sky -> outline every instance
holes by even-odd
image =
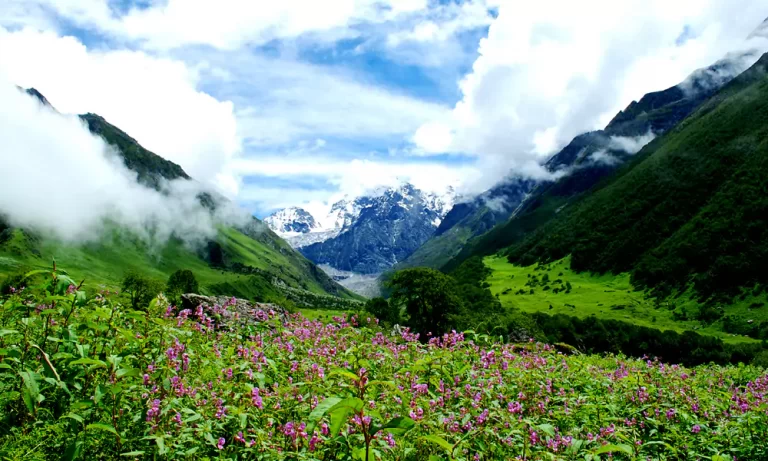
[[[733,51],[768,45],[756,37],[746,38],[768,15],[768,2],[749,0],[587,0],[579,2],[554,0],[278,0],[5,0],[0,3],[0,78],[21,86],[38,88],[61,113],[98,113],[156,153],[181,165],[192,177],[214,187],[259,217],[284,206],[329,203],[344,195],[357,195],[374,188],[409,181],[421,189],[439,192],[451,185],[466,195],[483,191],[509,174],[545,175],[540,163],[581,132],[602,128],[619,110],[646,93],[676,85],[695,69],[707,66]]]

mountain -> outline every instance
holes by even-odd
[[[201,282],[202,290],[211,294],[232,295],[255,299],[290,298],[299,301],[308,297],[333,297],[355,298],[352,294],[338,284],[259,221],[253,218],[248,222],[237,227],[220,226],[217,237],[196,248],[174,238],[161,248],[151,247],[128,231],[107,225],[102,240],[81,245],[67,244],[37,233],[33,230],[14,228],[0,219],[0,275],[9,275],[25,269],[47,266],[53,256],[74,275],[96,281],[109,288],[118,287],[123,274],[133,269],[151,277],[164,280],[176,269],[191,269]],[[141,184],[159,190],[165,181],[193,181],[181,167],[147,150],[126,133],[94,113],[79,116],[92,133],[101,137],[112,146],[127,168],[135,172]],[[223,205],[226,199],[214,192],[203,192],[196,195],[201,204],[211,210]],[[46,98],[36,90],[30,88],[27,93],[49,107]]]
[[[553,261],[570,255],[573,270],[614,273],[630,272],[634,285],[652,289],[661,294],[684,291],[691,286],[701,299],[761,292],[768,286],[768,104],[768,57],[766,53],[748,70],[726,85],[677,127],[644,148],[638,156],[579,201],[571,204],[556,217],[506,249],[511,262],[529,264],[535,261]]]
[[[310,213],[303,209],[298,207],[289,207],[272,214],[264,219],[264,223],[268,225],[272,230],[278,233],[287,235],[308,233],[321,227]]]
[[[305,209],[298,207],[290,207],[279,210],[264,218],[264,222],[275,232],[286,240],[295,248],[301,248],[334,238],[351,228],[357,221],[364,209],[379,204],[378,198],[395,192],[398,188],[380,188],[371,194],[352,198],[346,197],[332,204],[329,211],[319,216],[314,216]],[[417,198],[423,202],[424,208],[431,210],[438,216],[432,220],[436,226],[440,224],[441,220],[452,207],[455,200],[456,194],[452,187],[448,187],[442,194],[420,191]],[[405,184],[400,189],[413,188],[413,185]]]
[[[526,184],[520,179],[509,180],[492,188],[487,194],[497,190],[529,188],[528,196],[513,194],[507,204],[508,213],[495,216],[497,226],[488,231],[474,223],[489,212],[481,196],[470,205],[470,211],[449,230],[431,240],[414,254],[414,258],[422,254],[432,254],[431,258],[421,262],[451,270],[473,254],[490,254],[515,242],[559,214],[562,209],[584,194],[618,169],[644,145],[675,127],[724,85],[756,61],[760,55],[755,49],[730,55],[710,66],[696,71],[679,84],[661,91],[646,94],[638,101],[634,101],[616,115],[604,129],[579,135],[546,162],[545,168],[556,176],[556,180]],[[405,265],[417,265],[408,260]]]
[[[451,187],[443,195],[422,191],[409,184],[404,184],[398,187],[380,189],[371,195],[338,201],[332,205],[327,215],[319,217],[288,210],[281,210],[266,218],[265,222],[283,235],[308,258],[318,264],[326,264],[337,270],[365,274],[375,274],[387,269],[407,257],[434,233],[453,204],[455,193]],[[320,226],[312,227],[305,225],[307,215]]]

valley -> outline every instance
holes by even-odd
[[[516,3],[506,0],[290,2],[122,1],[13,1],[0,7],[0,300],[0,460],[441,461],[768,461],[768,20],[765,2],[730,0],[681,5],[658,1]]]
[[[486,280],[490,285],[490,290],[500,301],[502,306],[531,313],[539,312],[551,315],[560,314],[582,318],[591,316],[622,321],[651,328],[681,332],[688,330],[717,337],[729,343],[759,342],[759,338],[724,331],[723,321],[707,322],[697,320],[702,306],[693,293],[688,291],[660,299],[651,297],[647,291],[637,289],[630,283],[630,274],[598,275],[587,272],[573,272],[570,257],[547,264],[539,264],[523,267],[511,264],[503,257],[488,257],[483,261],[493,272]],[[750,294],[726,306],[719,306],[715,309],[725,311],[732,321],[741,324],[739,332],[768,321],[767,297],[763,295],[756,296]]]

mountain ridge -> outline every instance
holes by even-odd
[[[0,242],[0,254],[5,253],[6,257],[0,257],[0,273],[8,274],[22,266],[31,265],[48,265],[45,259],[55,255],[70,255],[70,259],[95,261],[106,255],[127,267],[110,267],[110,260],[104,259],[97,266],[102,267],[91,275],[115,284],[113,273],[123,273],[132,266],[147,273],[168,275],[166,271],[186,265],[194,266],[198,272],[206,272],[211,283],[216,283],[218,288],[208,288],[216,294],[254,296],[260,293],[273,295],[280,291],[272,285],[276,280],[290,287],[320,294],[355,298],[352,294],[336,283],[310,261],[294,250],[255,217],[235,227],[220,227],[217,237],[199,249],[190,249],[174,238],[168,243],[169,249],[157,249],[158,259],[141,254],[145,245],[135,238],[118,229],[106,230],[101,241],[81,245],[65,244],[29,231],[14,228],[0,218],[0,231],[4,235]],[[162,192],[168,181],[194,181],[180,166],[144,148],[135,139],[100,116],[89,113],[78,116],[93,135],[98,136],[111,146],[127,168],[136,174],[138,183]],[[211,211],[224,204],[227,199],[213,191],[200,191],[196,196],[202,207]],[[44,105],[55,111],[49,102],[37,89],[23,90]],[[77,263],[68,265],[75,273],[80,269]],[[114,232],[125,234],[125,238],[115,239]]]

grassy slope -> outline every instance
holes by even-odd
[[[100,242],[81,245],[68,245],[45,238],[32,236],[17,229],[7,229],[0,216],[0,278],[31,268],[48,267],[53,257],[76,277],[87,279],[91,287],[117,288],[126,271],[134,270],[154,279],[165,280],[177,269],[190,269],[195,273],[204,291],[211,294],[222,294],[259,299],[281,297],[286,290],[278,290],[272,282],[277,279],[292,289],[292,299],[314,300],[323,305],[335,305],[337,301],[329,295],[350,299],[360,298],[339,285],[309,261],[255,219],[240,231],[233,228],[221,227],[212,249],[188,248],[178,241],[171,241],[166,245],[150,247],[130,234],[112,229]],[[95,113],[80,116],[93,134],[101,137],[115,148],[127,168],[137,173],[138,181],[144,185],[159,190],[166,180],[192,180],[180,166],[161,157],[143,147],[128,134]],[[202,205],[213,209],[223,198],[211,193],[203,193],[198,196]],[[32,88],[28,92],[48,106],[46,98]],[[232,272],[222,271],[218,266],[231,268]],[[243,268],[254,273],[244,275]],[[232,264],[241,264],[237,269]]]
[[[468,240],[473,236],[469,227],[465,226],[455,226],[450,229],[441,235],[430,238],[425,244],[420,247],[404,261],[396,266],[396,269],[403,269],[413,267],[428,267],[437,268],[442,266],[455,256]]]
[[[504,307],[514,307],[527,312],[541,312],[581,317],[593,315],[603,318],[619,320],[657,329],[678,331],[691,330],[719,337],[728,342],[750,342],[755,340],[742,336],[735,336],[723,332],[719,322],[707,326],[698,321],[681,321],[673,319],[673,312],[696,312],[699,304],[687,292],[676,298],[669,298],[658,305],[643,292],[633,288],[628,272],[617,275],[607,274],[601,275],[584,272],[575,272],[570,269],[570,257],[544,265],[537,264],[525,267],[510,264],[505,257],[493,256],[484,259],[485,264],[493,270],[493,274],[487,279],[492,293],[497,296]],[[749,296],[728,307],[728,313],[744,319],[768,320],[768,307],[749,309],[752,303],[766,301],[765,296],[758,298]],[[525,286],[532,276],[537,276],[540,280],[544,274],[548,274],[551,288],[561,286],[568,282],[573,286],[570,293],[562,292],[555,294],[552,289],[545,291],[541,285],[534,288],[534,294],[529,294],[530,286]],[[525,289],[525,294],[515,294],[520,289]],[[552,283],[558,279],[562,279],[562,284]]]
[[[81,245],[69,245],[47,239],[30,238],[18,230],[13,231],[12,238],[0,245],[0,277],[36,268],[48,267],[53,257],[77,279],[86,279],[93,289],[117,289],[123,276],[130,270],[135,270],[149,277],[165,281],[172,272],[181,269],[191,269],[198,279],[204,292],[211,294],[225,294],[257,299],[276,295],[280,292],[271,284],[270,276],[278,277],[291,287],[305,290],[318,295],[326,295],[327,291],[317,280],[305,274],[301,266],[295,262],[295,253],[280,251],[279,244],[276,249],[255,240],[231,228],[222,228],[217,239],[230,262],[239,262],[267,272],[268,277],[257,277],[225,271],[211,266],[199,256],[199,252],[186,247],[179,241],[170,241],[161,248],[149,247],[140,240],[123,233],[116,233],[100,242]],[[340,291],[341,296],[352,298],[351,293]]]

